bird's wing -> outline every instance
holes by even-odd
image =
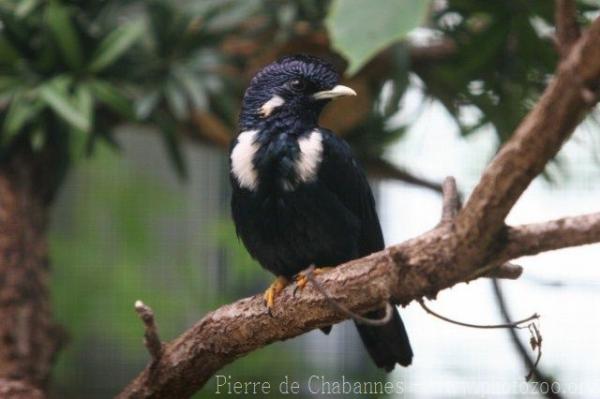
[[[380,250],[384,248],[384,242],[372,192],[364,172],[354,157],[350,147],[345,141],[325,129],[321,129],[323,148],[323,154],[321,166],[319,173],[319,182],[324,185],[335,194],[344,206],[359,218],[361,225],[360,241],[358,247],[360,256],[364,256]]]

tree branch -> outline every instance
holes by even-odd
[[[11,399],[45,399],[46,397],[43,391],[36,387],[32,384],[26,381],[22,380],[12,380],[0,378],[0,398]]]
[[[440,224],[445,224],[452,223],[457,215],[461,208],[461,203],[455,180],[453,177],[447,177],[444,181],[442,185],[443,200],[442,211],[441,219]]]
[[[393,164],[383,159],[369,159],[364,161],[363,160],[363,165],[370,177],[383,179],[389,179],[399,181],[419,187],[426,188],[435,192],[440,193],[442,192],[442,188],[440,184],[415,175],[408,171],[404,170]]]
[[[163,346],[158,334],[158,330],[155,323],[154,314],[153,310],[148,306],[144,304],[141,300],[135,301],[135,309],[138,315],[144,324],[145,328],[144,339],[144,343],[150,353],[153,363],[157,362],[160,358],[162,356]]]
[[[456,238],[463,243],[457,257],[471,259],[476,256],[482,264],[487,251],[481,251],[481,247],[489,248],[504,228],[504,219],[528,185],[544,168],[547,162],[557,154],[563,143],[597,100],[590,102],[585,93],[591,91],[595,92],[599,84],[600,72],[600,20],[596,19],[575,45],[568,57],[561,63],[555,76],[536,105],[519,126],[513,136],[501,149],[485,170],[479,182],[456,221]]]
[[[422,235],[369,256],[343,264],[318,277],[319,283],[335,301],[356,313],[364,313],[377,308],[387,301],[403,305],[423,297],[433,298],[441,290],[488,273],[513,258],[566,247],[600,242],[600,213],[510,228],[505,226],[504,219],[522,193],[556,153],[594,102],[584,96],[584,90],[596,90],[600,80],[600,19],[597,19],[573,47],[539,101],[485,170],[479,183],[464,207],[451,223],[445,223]],[[307,286],[299,297],[293,298],[291,286],[279,295],[272,317],[267,313],[261,295],[241,300],[210,313],[178,338],[165,345],[163,355],[157,363],[148,367],[125,388],[118,398],[186,398],[203,386],[216,371],[237,358],[275,341],[291,338],[316,328],[334,324],[348,317],[331,307],[328,301],[311,286]]]
[[[580,37],[580,29],[577,20],[577,15],[576,2],[573,0],[555,0],[555,12],[556,38],[558,50],[561,58],[567,57],[572,47]]]
[[[246,298],[220,308],[210,313],[179,337],[165,345],[163,355],[157,363],[143,371],[118,397],[123,398],[185,398],[201,388],[216,371],[237,358],[272,342],[291,338],[311,330],[340,322],[348,316],[330,306],[329,300],[308,284],[299,295],[293,296],[293,287],[286,288],[278,298],[272,317],[266,312],[262,295]],[[356,313],[363,313],[381,307],[381,303],[390,300],[403,305],[425,296],[432,297],[440,290],[454,285],[456,281],[446,279],[440,271],[448,261],[448,251],[445,237],[451,233],[447,227],[439,227],[422,236],[371,255],[339,266],[317,277],[320,284],[335,301]],[[531,225],[524,225],[513,228],[525,234],[511,237],[506,244],[513,254],[521,256],[560,248],[561,244],[555,241],[544,240],[537,245],[531,245],[527,231]],[[555,232],[558,221],[546,222],[547,228],[537,225],[537,231]],[[437,258],[441,263],[437,265],[434,259],[419,259],[422,253],[437,253],[441,254]],[[566,239],[562,247],[581,245],[589,241],[583,238],[579,241]],[[600,215],[594,221],[593,228],[600,230]],[[567,225],[573,224],[571,220],[560,219]]]
[[[529,224],[507,229],[507,241],[508,243],[500,254],[500,258],[511,259],[525,255],[533,255],[538,253],[561,248],[595,243],[600,241],[600,212],[583,215],[563,218],[548,222]]]

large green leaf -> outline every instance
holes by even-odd
[[[141,21],[134,21],[120,27],[111,33],[101,42],[90,63],[89,70],[93,72],[99,72],[112,64],[128,50],[133,45],[139,40],[145,31],[145,24]]]
[[[39,94],[41,99],[60,117],[71,126],[83,132],[89,132],[91,129],[91,119],[86,111],[79,108],[69,94],[67,78],[62,77],[58,77],[42,85],[39,89]]]
[[[333,46],[345,56],[349,62],[348,74],[352,74],[358,71],[367,61],[384,48],[396,41],[404,38],[406,34],[423,23],[431,1],[425,0],[379,0],[370,2],[363,0],[333,0],[326,22],[332,41]]]
[[[49,27],[68,66],[73,69],[79,69],[83,62],[83,55],[78,34],[74,25],[68,8],[56,2],[51,2],[47,9],[46,19]]]

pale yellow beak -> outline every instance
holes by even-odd
[[[317,100],[331,99],[342,96],[355,96],[358,94],[354,90],[349,87],[342,85],[337,85],[330,90],[320,91],[313,94],[313,98]]]

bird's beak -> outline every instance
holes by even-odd
[[[358,94],[354,90],[349,87],[341,85],[337,85],[330,90],[320,91],[313,94],[313,99],[318,100],[331,99],[342,96],[355,96]]]

